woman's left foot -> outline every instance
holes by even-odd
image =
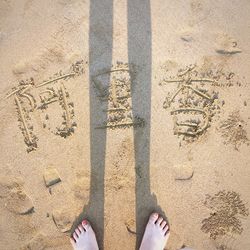
[[[74,250],[99,250],[95,234],[90,224],[87,220],[83,220],[81,224],[76,228],[71,239],[70,240]]]

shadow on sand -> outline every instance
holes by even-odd
[[[134,65],[138,66],[136,81],[132,83],[132,103],[133,117],[139,116],[145,120],[145,126],[142,128],[134,128],[135,160],[136,186],[135,194],[136,196],[136,230],[137,234],[136,249],[138,249],[140,244],[144,229],[149,215],[152,211],[156,211],[164,215],[157,203],[156,196],[151,194],[150,185],[150,140],[151,96],[152,49],[151,13],[150,4],[150,0],[128,0],[127,6],[128,26],[128,59],[129,65]],[[96,74],[98,69],[104,68],[109,69],[112,65],[113,16],[113,0],[90,0],[89,48],[89,69],[90,89],[89,93],[90,101],[90,131],[91,165],[90,201],[73,225],[72,230],[78,225],[83,218],[89,219],[97,233],[98,243],[101,249],[103,249],[104,219],[104,184],[105,164],[106,142],[106,129],[95,129],[95,126],[101,122],[107,121],[106,113],[101,111],[107,109],[107,103],[99,101],[95,92],[91,81],[91,77]]]
[[[130,65],[134,64],[139,66],[138,75],[137,73],[136,83],[132,83],[133,87],[132,96],[132,104],[133,116],[141,116],[145,121],[145,126],[142,128],[134,129],[135,166],[136,178],[136,230],[137,234],[136,249],[138,249],[140,245],[144,230],[149,214],[156,211],[164,215],[157,203],[156,196],[151,194],[150,185],[150,145],[151,115],[151,91],[152,57],[152,41],[151,18],[151,11],[150,0],[128,0],[128,7],[127,11],[128,21],[128,57]]]

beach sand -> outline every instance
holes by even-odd
[[[1,0],[0,5],[0,115],[1,119],[0,148],[1,170],[0,181],[0,250],[28,249],[37,250],[48,249],[72,250],[69,238],[77,224],[85,217],[92,222],[101,249],[118,250],[138,248],[148,216],[153,210],[161,213],[170,222],[171,234],[166,250],[176,250],[186,246],[199,250],[238,250],[250,248],[250,219],[249,214],[250,194],[250,108],[250,25],[250,2],[246,0],[237,1],[167,0],[126,0],[90,0],[43,0]]]

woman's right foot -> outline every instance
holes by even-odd
[[[163,250],[168,240],[170,234],[169,229],[169,227],[166,221],[156,213],[152,213],[150,217],[147,225],[145,230],[141,245],[139,250]]]
[[[70,240],[74,250],[97,250],[99,249],[96,238],[95,234],[91,226],[87,220],[84,220],[75,230],[71,239]]]

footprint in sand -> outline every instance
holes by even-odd
[[[63,236],[48,236],[44,234],[39,232],[30,240],[19,249],[22,250],[39,250],[50,249],[54,249],[57,247],[64,246],[70,243],[67,237]]]
[[[32,201],[30,197],[25,193],[23,186],[23,181],[20,179],[14,178],[12,177],[0,176],[0,199],[2,199],[6,209],[16,214],[24,215],[30,213],[34,210],[34,206]]]

